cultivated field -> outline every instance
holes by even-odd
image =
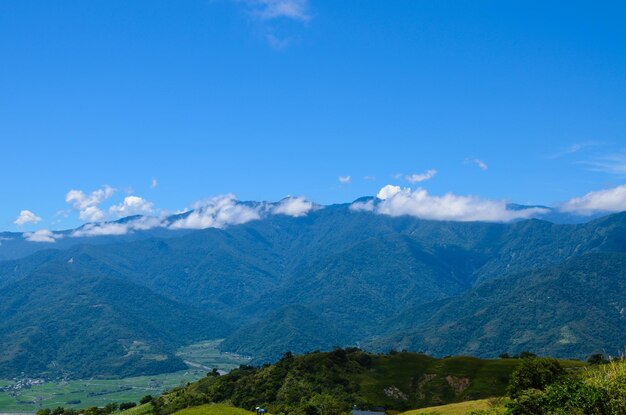
[[[83,408],[93,406],[103,406],[111,402],[120,402],[137,401],[146,395],[160,395],[163,391],[195,381],[205,376],[208,370],[215,368],[227,371],[242,364],[247,363],[249,359],[235,355],[222,353],[216,349],[220,340],[207,341],[181,348],[177,354],[188,362],[189,370],[166,374],[118,379],[95,379],[47,382],[40,385],[35,385],[17,390],[0,392],[0,412],[34,412],[40,408],[61,406],[66,407]],[[14,380],[0,380],[0,387],[14,385]]]

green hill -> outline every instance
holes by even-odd
[[[174,353],[178,346],[200,339],[224,335],[230,329],[223,320],[212,313],[179,303],[156,294],[146,288],[126,281],[108,270],[104,272],[93,269],[88,273],[76,264],[89,259],[79,256],[70,261],[53,261],[39,267],[35,273],[12,282],[0,290],[0,372],[5,376],[16,376],[25,371],[31,376],[68,374],[74,377],[109,376],[128,376],[140,374],[155,374],[185,369],[186,365]]]
[[[466,357],[455,357],[439,359],[416,353],[398,353],[390,355],[372,355],[356,349],[336,349],[330,352],[316,352],[299,356],[287,355],[276,363],[258,368],[243,366],[223,376],[209,376],[183,389],[176,390],[160,399],[157,405],[157,414],[166,414],[183,407],[212,402],[216,403],[227,402],[244,409],[252,409],[258,406],[266,407],[273,413],[305,411],[307,407],[321,405],[331,406],[338,410],[347,410],[355,405],[364,408],[384,407],[389,409],[402,410],[504,395],[510,375],[520,363],[518,359],[481,359]],[[570,367],[583,366],[582,362],[562,362]]]
[[[507,276],[480,284],[463,295],[438,304],[433,307],[417,307],[399,318],[391,330],[399,334],[386,339],[378,339],[372,342],[372,348],[386,350],[390,348],[420,350],[438,355],[461,352],[467,355],[492,356],[505,352],[516,354],[528,349],[543,355],[562,357],[579,355],[581,350],[586,350],[588,354],[599,353],[620,354],[626,342],[626,316],[624,312],[626,293],[626,253],[593,253],[569,260],[555,267]]]

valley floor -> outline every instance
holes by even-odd
[[[217,346],[221,340],[212,340],[193,344],[182,348],[176,353],[187,362],[189,369],[185,371],[149,376],[134,377],[118,379],[94,379],[49,381],[44,383],[28,384],[34,380],[22,379],[16,380],[0,379],[0,415],[20,413],[33,413],[44,407],[53,408],[59,406],[70,408],[81,408],[105,405],[112,402],[136,402],[146,395],[159,395],[164,391],[196,381],[205,376],[213,367],[223,371],[228,371],[242,364],[249,362],[249,358],[217,351]]]

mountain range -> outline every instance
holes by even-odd
[[[626,283],[626,212],[586,221],[548,210],[549,220],[531,219],[505,223],[436,221],[407,216],[389,216],[367,211],[354,211],[349,203],[316,208],[300,215],[274,214],[239,223],[201,229],[148,228],[117,235],[83,236],[72,229],[51,243],[31,242],[20,233],[1,233],[0,260],[0,377],[62,373],[74,377],[150,374],[183,369],[184,363],[174,355],[176,348],[198,340],[224,338],[221,350],[253,356],[257,363],[276,360],[288,350],[295,353],[353,345],[376,351],[408,349],[438,356],[461,354],[489,357],[528,350],[538,354],[582,358],[596,352],[618,354],[626,344]],[[139,220],[134,216],[119,223]]]

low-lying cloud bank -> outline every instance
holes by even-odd
[[[553,212],[558,212],[586,216],[602,213],[626,212],[626,185],[592,192],[570,200],[553,209],[542,207],[513,207],[505,200],[485,199],[477,196],[452,194],[433,195],[423,188],[410,189],[388,184],[379,190],[377,197],[351,204],[349,210],[391,216],[409,216],[430,220],[462,221],[506,222],[537,217]],[[302,217],[323,207],[301,197],[288,197],[278,202],[241,202],[231,193],[196,202],[189,210],[176,215],[146,216],[155,211],[151,203],[137,196],[127,196],[121,204],[112,206],[109,210],[112,215],[123,216],[138,214],[116,222],[99,222],[89,223],[71,232],[54,232],[46,229],[24,233],[23,238],[32,242],[52,243],[63,237],[86,237],[112,235],[124,235],[132,232],[160,228],[176,230],[189,229],[224,228],[266,218],[272,215],[283,215],[293,217]],[[70,192],[67,198],[81,214],[90,208],[97,208],[98,204],[109,197],[113,190],[107,187],[87,195],[79,191]]]
[[[525,219],[547,213],[550,209],[535,207],[518,210],[509,209],[507,201],[502,201],[484,199],[474,196],[462,196],[449,193],[442,196],[430,195],[425,189],[419,188],[414,190],[391,185],[387,185],[380,190],[376,198],[365,202],[353,203],[350,208],[354,211],[366,211],[389,216],[410,216],[431,220],[466,221],[508,222],[517,219]]]
[[[224,228],[233,225],[237,225],[264,218],[270,215],[284,215],[294,217],[302,217],[321,207],[302,197],[288,197],[276,203],[258,202],[239,202],[234,195],[228,194],[215,197],[194,203],[191,209],[177,215],[145,216],[130,217],[126,220],[113,222],[98,222],[86,224],[68,234],[46,230],[24,233],[23,238],[32,242],[52,243],[63,237],[87,237],[124,235],[132,232],[160,228],[176,230],[187,229]],[[128,196],[121,205],[114,206],[109,210],[116,215],[149,213],[153,211],[153,207],[151,203],[137,197]]]
[[[433,220],[467,221],[507,222],[515,220],[539,217],[553,210],[542,207],[512,208],[506,200],[496,200],[486,199],[475,196],[458,195],[451,193],[439,196],[429,194],[427,190],[420,188],[414,190],[392,185],[388,185],[381,188],[374,200],[353,203],[349,208],[353,211],[364,211],[391,216],[410,216]],[[554,211],[584,216],[599,214],[626,211],[626,184],[614,188],[591,192],[581,197],[574,198],[558,206]]]
[[[564,212],[573,213],[581,215],[588,216],[598,213],[607,212],[618,212],[626,210],[626,185],[622,185],[614,188],[590,192],[581,197],[574,198],[560,206],[560,210]]]

